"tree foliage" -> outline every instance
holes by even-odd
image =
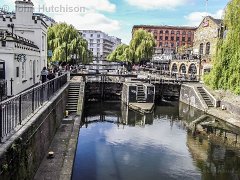
[[[91,53],[88,49],[88,44],[86,40],[82,38],[82,37],[79,33],[72,25],[68,25],[65,23],[61,23],[53,26],[48,29],[48,49],[53,51],[53,56],[48,60],[51,61],[66,61],[66,57],[67,57],[67,61],[71,60],[73,55],[74,55],[76,59],[77,59],[83,63],[87,63],[87,62],[91,61]]]
[[[240,11],[240,0],[233,0],[228,3],[225,11],[224,20],[224,24],[227,29],[227,33],[225,38],[219,40],[217,47],[216,54],[214,58],[213,67],[212,71],[206,76],[204,80],[206,84],[210,85],[214,89],[219,89],[230,90],[236,94],[240,94],[240,15],[239,17]]]
[[[151,59],[154,52],[155,42],[153,35],[142,29],[135,31],[132,39],[129,46],[127,45],[119,45],[116,49],[116,50],[111,53],[107,58],[110,61],[119,61],[126,62],[137,63],[143,60],[147,61],[147,60]]]

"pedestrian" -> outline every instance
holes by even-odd
[[[51,80],[55,78],[55,74],[51,71],[50,70],[47,76],[48,79]]]
[[[42,83],[46,82],[47,80],[48,72],[46,67],[43,67],[42,71],[41,72],[41,79]]]

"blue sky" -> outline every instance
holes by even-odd
[[[32,0],[35,6],[35,11],[44,13],[52,17],[58,22],[66,22],[73,25],[78,29],[92,29],[101,30],[111,35],[117,36],[122,39],[124,43],[128,44],[131,38],[131,34],[132,26],[141,24],[150,25],[179,25],[198,26],[202,19],[207,14],[217,18],[221,18],[224,9],[229,1],[230,0],[208,0],[208,5],[206,9],[206,0]],[[6,4],[9,11],[14,10],[14,0],[0,0],[0,8],[4,7],[6,10]],[[74,12],[63,12],[65,10],[59,10],[60,7],[65,8],[66,11],[70,8],[74,9]]]

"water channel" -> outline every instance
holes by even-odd
[[[120,103],[94,103],[85,104],[85,111],[83,121],[85,121],[80,130],[76,154],[73,171],[72,180],[154,180],[177,179],[202,179],[207,180],[218,179],[227,180],[240,178],[240,155],[237,151],[222,144],[212,142],[207,139],[193,134],[187,130],[186,124],[200,117],[204,113],[179,102],[163,102],[157,106],[152,114],[144,115],[130,110]]]

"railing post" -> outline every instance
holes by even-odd
[[[19,123],[21,126],[22,120],[22,95],[20,95],[19,98]]]

